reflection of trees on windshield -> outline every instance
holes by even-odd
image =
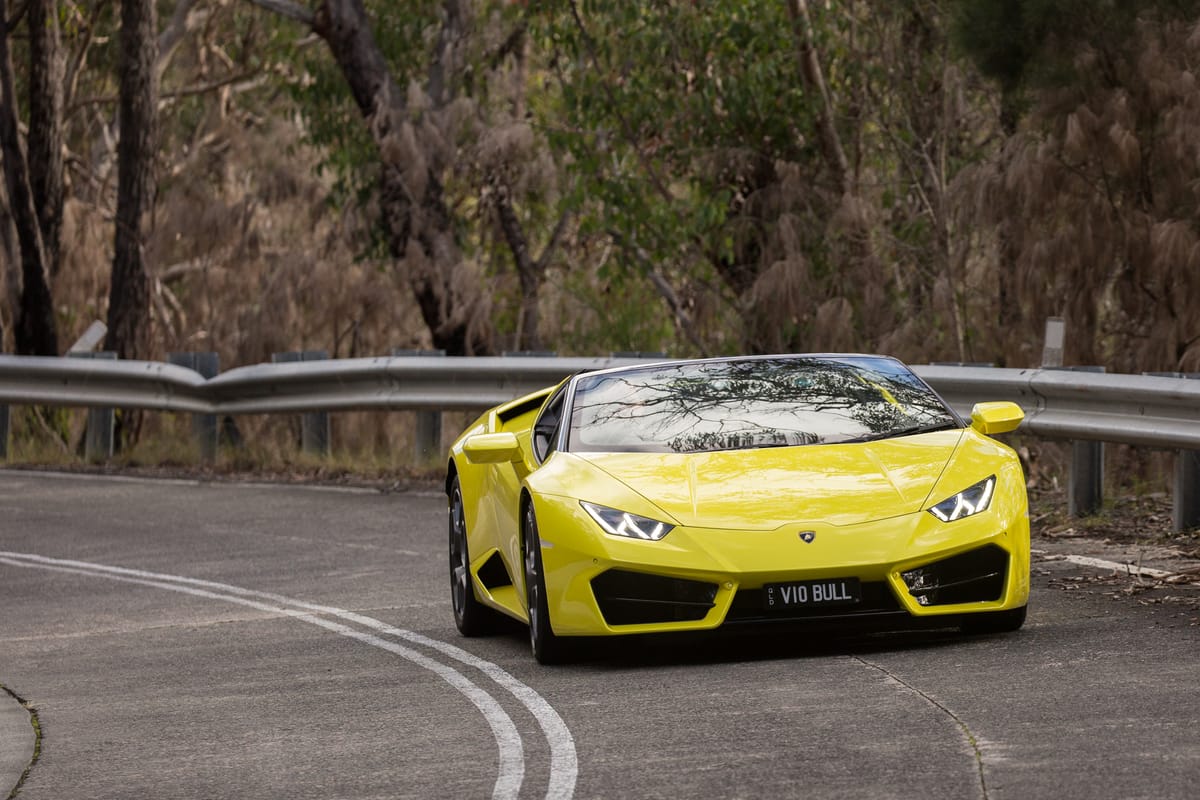
[[[938,398],[904,367],[888,359],[852,358],[842,359],[796,358],[693,363],[582,378],[577,386],[572,423],[572,448],[588,450],[636,450],[687,452],[814,444],[883,437],[893,432],[954,422]]]
[[[816,434],[808,432],[788,432],[763,428],[759,431],[719,432],[700,432],[678,435],[666,442],[667,449],[676,452],[703,452],[723,450],[805,445],[819,443],[819,438]]]

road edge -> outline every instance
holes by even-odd
[[[37,758],[39,739],[35,711],[23,700],[0,682],[0,798],[12,798],[16,795]]]

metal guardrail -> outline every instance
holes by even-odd
[[[611,358],[483,357],[471,358],[404,356],[263,364],[241,367],[206,380],[190,369],[160,362],[86,360],[0,355],[0,403],[132,408],[223,415],[376,409],[468,410],[485,408],[552,384],[577,371],[652,362],[657,359]],[[1153,447],[1200,450],[1200,380],[1045,369],[1019,369],[917,365],[913,369],[961,413],[968,415],[975,401],[1008,399],[1022,406],[1027,416],[1020,430],[1040,437],[1114,442]]]
[[[574,372],[645,362],[639,358],[451,357],[403,356],[248,366],[229,371],[209,382],[217,413],[231,414],[364,409],[419,409],[464,410],[483,409],[554,384]]]
[[[0,355],[0,403],[129,408],[217,415],[319,412],[361,409],[420,410],[480,410],[553,384],[577,371],[661,361],[657,358],[556,358],[520,356],[464,358],[403,355],[393,357],[300,361],[244,366],[206,380],[191,369],[166,363]],[[924,365],[913,369],[965,417],[975,402],[1007,399],[1021,405],[1027,417],[1019,430],[1038,437],[1075,440],[1070,493],[1073,513],[1086,514],[1098,509],[1103,481],[1103,455],[1099,441],[1182,450],[1176,461],[1174,525],[1177,531],[1200,524],[1200,380],[1049,369],[1008,369],[988,367]],[[205,449],[210,460],[216,448],[216,421],[208,419]],[[430,458],[436,449],[418,447],[419,458]],[[0,427],[0,445],[7,445],[7,424]]]
[[[158,362],[127,361],[0,355],[0,403],[129,408],[203,413],[210,410],[207,382],[193,370]]]
[[[0,355],[0,403],[131,408],[211,414],[287,413],[326,410],[379,409],[482,409],[555,383],[575,371],[649,362],[645,359],[607,358],[483,357],[473,358],[403,356],[262,364],[236,368],[206,381],[190,369],[165,363],[137,361],[103,361]]]
[[[1020,431],[1045,438],[1110,442],[1170,449],[1200,449],[1200,381],[1168,377],[1082,372],[1053,369],[1022,370],[978,367],[917,366],[913,369],[961,413],[968,414],[973,403],[983,400],[1010,400],[1020,405],[1027,414]]]

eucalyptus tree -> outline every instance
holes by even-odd
[[[11,40],[18,18],[12,16],[10,2],[0,3],[0,140],[9,208],[15,229],[20,269],[13,337],[18,354],[57,355],[58,345],[50,278],[57,260],[62,198],[60,57],[56,5],[52,0],[31,0],[27,7],[29,30],[29,129],[25,142],[20,135],[19,102]]]
[[[121,0],[119,117],[120,135],[118,151],[118,184],[114,246],[108,310],[107,349],[116,351],[121,358],[139,358],[148,355],[150,316],[150,279],[145,258],[145,217],[152,207],[154,186],[156,107],[158,99],[157,75],[154,67],[157,54],[157,18],[154,0]]]
[[[570,154],[583,229],[610,238],[624,276],[657,288],[678,331],[697,351],[879,349],[937,357],[966,352],[972,343],[960,319],[967,283],[952,213],[951,188],[959,170],[988,144],[966,130],[981,120],[970,111],[983,91],[957,70],[946,43],[947,17],[938,1],[810,3],[805,0],[743,0],[698,4],[677,0],[613,4],[563,0],[539,5],[537,34],[549,53],[561,100],[551,142]]]
[[[1011,333],[998,333],[995,321],[1004,314],[1006,283],[988,268],[991,240],[980,235],[962,212],[972,197],[966,181],[972,166],[998,152],[1004,138],[1001,116],[1002,99],[971,65],[962,61],[952,41],[952,9],[942,0],[898,0],[860,15],[853,35],[862,54],[860,100],[856,101],[866,119],[874,162],[875,185],[865,193],[876,208],[875,254],[892,274],[889,293],[900,312],[891,326],[877,337],[878,349],[906,353],[909,358],[945,358],[963,361],[1001,361]]]
[[[786,341],[802,336],[806,320],[793,312],[809,292],[808,277],[824,265],[817,220],[827,215],[832,190],[814,143],[815,106],[802,90],[786,10],[782,3],[716,2],[700,6],[685,2],[586,4],[571,1],[542,4],[536,31],[549,56],[559,95],[550,143],[568,153],[579,188],[575,198],[587,233],[612,241],[615,257],[610,279],[640,282],[660,294],[667,316],[640,305],[643,315],[673,320],[678,334],[700,352],[771,346],[750,327],[760,319]],[[780,187],[801,163],[813,168],[804,175],[807,192],[784,199]]]
[[[1194,190],[1200,178],[1196,146],[1200,131],[1195,64],[1200,52],[1200,4],[1192,0],[1138,0],[1122,3],[1093,3],[1080,0],[956,0],[957,37],[964,52],[1010,96],[1006,104],[1022,114],[1000,153],[972,171],[970,198],[962,213],[995,232],[1001,279],[1010,286],[1009,326],[1040,331],[1045,315],[1066,315],[1068,325],[1067,358],[1076,363],[1104,364],[1124,372],[1152,369],[1197,370],[1200,360],[1200,202]]]
[[[32,192],[42,234],[48,268],[52,276],[58,272],[64,197],[63,174],[63,136],[64,64],[59,23],[59,8],[56,0],[34,0],[28,5],[29,23],[29,121],[28,154]]]
[[[350,0],[325,0],[312,9],[284,0],[251,0],[258,5],[306,25],[324,41],[332,60],[301,53],[301,62],[309,80],[297,92],[312,140],[329,151],[327,162],[339,180],[343,201],[378,204],[380,224],[376,241],[404,274],[435,346],[453,354],[485,353],[492,348],[491,261],[501,246],[519,279],[520,291],[516,344],[522,348],[538,347],[538,290],[563,236],[569,218],[554,211],[555,171],[525,118],[526,36],[523,9],[510,3],[434,0],[404,4]]]

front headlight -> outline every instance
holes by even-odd
[[[949,522],[964,518],[988,509],[996,481],[995,474],[942,501],[930,508],[929,512],[942,521]]]
[[[581,501],[581,505],[596,522],[609,534],[637,539],[656,541],[661,540],[675,527],[666,523],[615,509]]]

